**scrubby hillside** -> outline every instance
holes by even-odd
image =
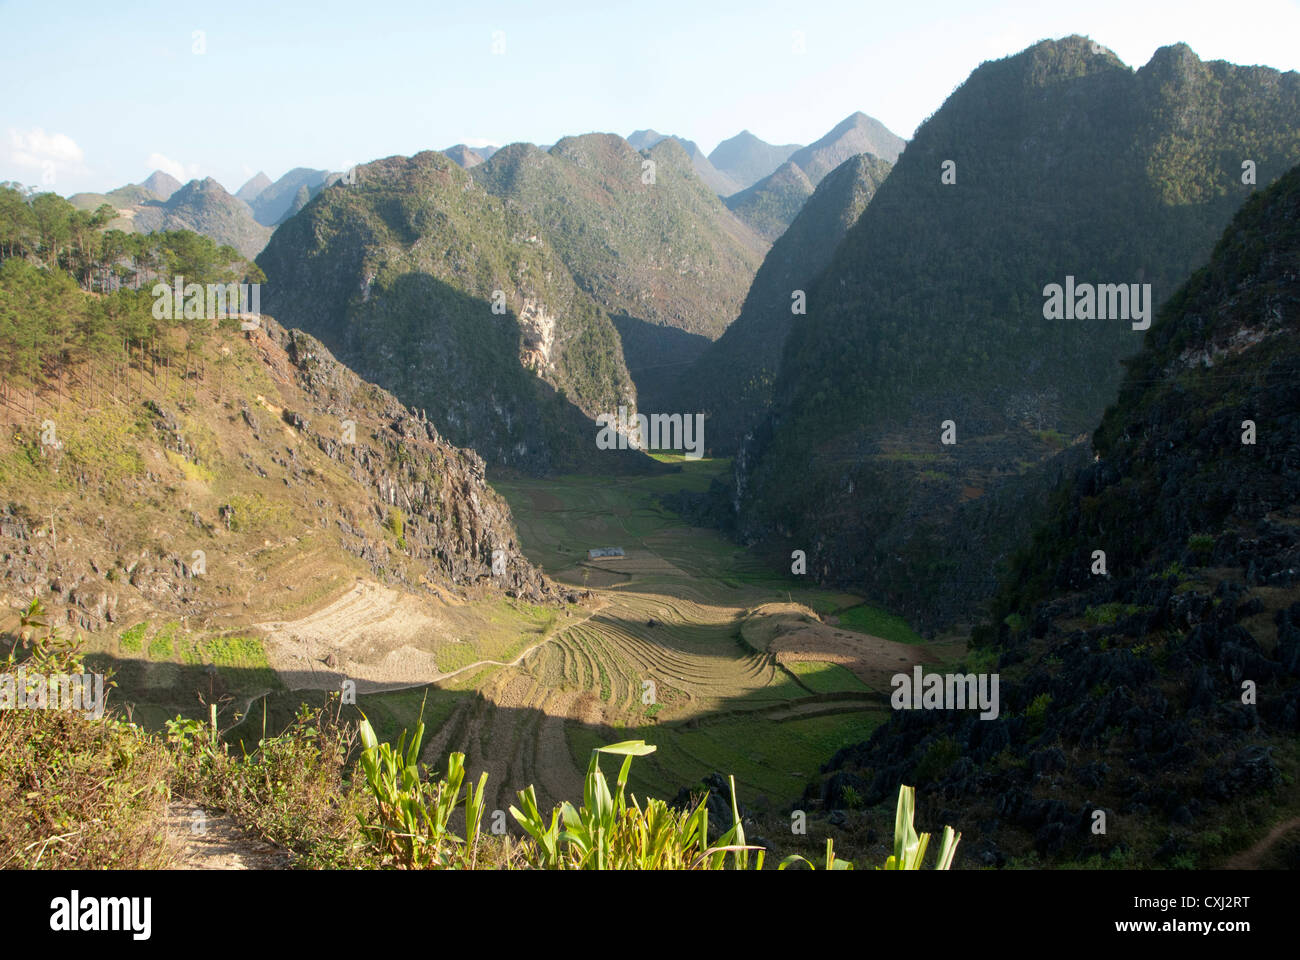
[[[1207,255],[1238,205],[1300,159],[1300,74],[1200,60],[1184,45],[1162,48],[1137,72],[1085,37],[1069,37],[981,66],[921,128],[808,295],[808,315],[793,327],[768,416],[743,458],[741,528],[745,537],[809,550],[809,569],[834,582],[860,585],[907,617],[937,627],[968,617],[988,594],[994,564],[1010,543],[1004,536],[980,542],[1011,499],[1023,496],[1026,473],[1036,470],[1091,429],[1118,387],[1122,360],[1139,350],[1144,335],[1139,311],[1084,319],[1045,318],[1045,289],[1051,284],[1134,284],[1149,297],[1147,319]]]
[[[1042,858],[1206,867],[1250,846],[1300,810],[1295,784],[1300,762],[1300,297],[1300,167],[1248,201],[1214,250],[1213,259],[1169,299],[1093,438],[1095,457],[1055,498],[1052,515],[1015,559],[989,625],[978,630],[970,668],[1001,674],[1001,714],[993,721],[958,711],[901,712],[863,744],[837,753],[814,795],[837,807],[850,786],[871,804],[886,800],[894,782],[919,783],[931,807],[959,816],[970,840],[989,863],[1030,852]],[[1255,865],[1297,867],[1293,845],[1252,855]],[[1095,831],[1096,811],[1105,812],[1105,832]]]
[[[479,603],[562,601],[575,595],[548,582],[521,554],[508,506],[485,481],[483,460],[444,441],[431,421],[341,365],[318,340],[263,317],[255,328],[241,331],[239,321],[154,321],[147,292],[84,293],[68,276],[10,258],[0,268],[0,315],[49,329],[29,364],[26,327],[0,326],[0,360],[6,373],[0,402],[0,605],[10,611],[39,596],[57,622],[90,634],[92,651],[135,664],[124,672],[134,703],[171,704],[191,692],[187,685],[206,663],[217,668],[212,681],[226,693],[250,696],[292,682],[292,672],[341,671],[364,678],[381,632],[420,646],[432,666],[455,661],[438,651],[455,641],[443,630],[409,638],[401,620],[429,624],[430,611],[463,607],[468,620]],[[329,606],[338,612],[330,639],[339,663],[317,664],[299,637],[274,627]],[[366,616],[373,620],[368,649],[341,646]],[[202,280],[204,267],[191,258],[182,268]]]
[[[664,138],[642,153],[614,134],[590,134],[562,139],[546,153],[526,143],[507,146],[473,171],[474,179],[492,193],[532,214],[581,287],[610,313],[715,339],[734,317],[762,257],[763,245],[698,178],[683,147],[673,138]],[[653,172],[642,164],[653,160]]]
[[[634,408],[635,395],[610,318],[575,283],[547,237],[525,212],[485,191],[466,171],[442,154],[429,151],[410,158],[393,157],[359,167],[355,184],[338,183],[322,191],[303,211],[280,227],[258,261],[269,277],[264,307],[284,322],[316,334],[349,365],[423,411],[458,445],[472,446],[490,462],[537,473],[595,462],[595,416],[624,404]]]

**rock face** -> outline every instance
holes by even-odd
[[[267,326],[268,339],[283,350],[305,395],[327,416],[342,419],[356,410],[355,395],[371,391],[370,407],[377,425],[368,431],[358,427],[355,443],[346,443],[310,428],[310,423],[295,413],[300,431],[328,456],[349,467],[353,479],[370,490],[377,503],[401,509],[405,518],[402,537],[410,555],[428,561],[432,578],[460,586],[490,579],[508,595],[536,601],[558,598],[559,592],[521,555],[508,505],[487,483],[484,462],[475,452],[457,449],[441,438],[433,424],[383,391],[376,390],[338,362],[318,340],[298,330],[288,331],[271,321]],[[364,536],[354,536],[344,529],[343,545],[359,556],[386,566],[383,549]],[[505,553],[505,570],[493,573],[494,550]]]
[[[899,711],[866,742],[840,751],[822,771],[830,775],[804,797],[834,803],[835,786],[847,777],[875,803],[890,798],[900,782],[918,785],[945,822],[958,816],[970,840],[1006,847],[1052,859],[1136,854],[1138,862],[1212,864],[1228,852],[1203,836],[1206,824],[1223,823],[1223,803],[1246,804],[1262,836],[1278,785],[1296,777],[1295,740],[1300,726],[1300,423],[1300,166],[1248,201],[1215,249],[1213,259],[1169,299],[1094,437],[1095,458],[1076,473],[1056,496],[1051,517],[1017,556],[988,623],[974,632],[975,662],[1000,674],[1001,716],[987,721],[963,711]],[[1106,814],[1109,830],[1094,832],[1098,810]]]

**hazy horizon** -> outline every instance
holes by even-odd
[[[60,12],[78,31],[51,29],[43,6],[28,2],[0,2],[0,11],[15,48],[9,74],[29,89],[10,103],[0,160],[0,177],[60,193],[102,192],[164,170],[181,181],[212,176],[232,192],[260,170],[273,179],[298,166],[338,170],[379,158],[456,145],[550,144],[567,135],[649,129],[694,140],[705,152],[744,129],[772,144],[812,142],[859,109],[906,139],[982,61],[1009,56],[1040,40],[1082,33],[1112,50],[1129,66],[1141,67],[1160,46],[1186,41],[1202,59],[1297,69],[1300,7],[1286,0],[1261,0],[1249,18],[1222,18],[1209,3],[1101,3],[1083,14],[1062,4],[1003,2],[975,12],[952,0],[924,10],[832,1],[815,5],[769,2],[614,9],[586,1],[544,10],[510,2],[435,12],[401,0],[364,6],[327,2],[313,18],[239,0],[220,9],[152,0],[122,8],[74,2]],[[128,94],[104,77],[109,63],[143,72]],[[141,118],[155,118],[141,136]]]

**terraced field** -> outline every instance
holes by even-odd
[[[759,607],[775,602],[812,620],[860,607],[859,597],[806,587],[710,530],[693,527],[659,503],[656,496],[684,488],[702,490],[728,464],[699,460],[668,476],[616,480],[585,477],[495,484],[511,503],[524,552],[557,580],[593,590],[591,604],[570,609],[518,663],[466,672],[435,686],[440,702],[424,708],[429,728],[423,759],[436,768],[451,749],[465,750],[473,769],[489,771],[489,804],[499,809],[515,801],[515,791],[532,782],[544,804],[580,794],[581,774],[594,745],[638,737],[658,745],[659,752],[634,764],[632,786],[639,794],[670,795],[715,771],[735,774],[746,803],[776,809],[801,793],[805,782],[838,747],[863,739],[884,717],[886,691],[842,657],[812,647],[801,660],[787,630],[781,652],[755,646],[741,631]],[[419,704],[406,697],[400,708],[382,710],[389,721],[412,723]],[[625,557],[588,561],[588,548],[621,546]],[[901,669],[938,654],[919,646]],[[387,702],[394,694],[375,694],[362,700]],[[830,634],[853,633],[846,625]]]

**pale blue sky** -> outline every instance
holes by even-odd
[[[1111,48],[1128,64],[1140,67],[1160,45],[1185,40],[1202,58],[1300,69],[1300,1],[1288,0],[1063,3],[942,0],[928,3],[818,1],[733,3],[605,0],[542,3],[361,0],[304,4],[238,1],[222,3],[0,0],[8,91],[0,117],[0,180],[12,179],[68,194],[138,182],[159,166],[180,177],[214,176],[232,192],[260,168],[274,179],[296,165],[335,169],[385,156],[466,143],[551,142],[567,134],[652,128],[696,140],[705,151],[744,128],[772,143],[811,142],[854,110],[863,110],[906,138],[981,61],[1009,55],[1040,39],[1082,33]],[[207,52],[194,54],[193,32],[203,30]],[[504,36],[504,53],[492,51],[494,30]],[[802,33],[806,53],[795,53],[796,31]]]

